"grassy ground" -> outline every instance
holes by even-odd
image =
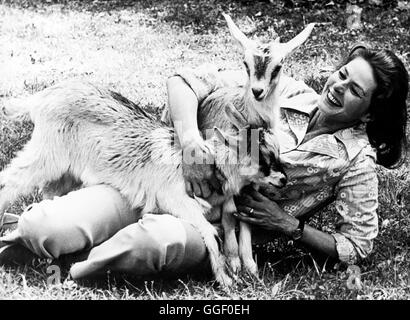
[[[186,0],[128,1],[0,1],[0,99],[28,95],[64,79],[81,78],[115,89],[132,100],[139,101],[149,109],[158,110],[166,104],[165,79],[180,67],[198,65],[204,62],[212,62],[222,68],[240,68],[239,56],[220,14],[222,10],[231,14],[242,28],[266,40],[278,34],[285,40],[289,39],[309,21],[328,22],[328,25],[316,28],[310,40],[290,58],[285,69],[287,73],[299,79],[304,79],[319,89],[321,80],[325,75],[319,70],[336,64],[340,56],[356,41],[365,41],[376,47],[386,47],[394,50],[403,60],[409,71],[409,12],[388,7],[365,7],[363,11],[364,30],[352,33],[345,28],[344,6],[335,1],[333,5],[323,6],[329,1],[292,1],[300,6],[289,9],[280,0],[275,3],[252,1],[200,1]],[[47,280],[53,273],[47,260],[38,260],[26,267],[0,267],[0,298],[25,299],[218,299],[410,299],[410,281],[408,271],[410,267],[409,241],[410,225],[408,210],[410,203],[408,165],[393,171],[380,170],[380,234],[375,244],[374,253],[360,265],[362,285],[358,290],[350,290],[346,284],[350,272],[343,266],[323,265],[305,249],[280,240],[268,246],[257,248],[257,252],[263,283],[248,280],[228,294],[213,286],[208,276],[186,276],[176,279],[146,281],[119,275],[115,277],[109,274],[101,280],[84,283],[64,281],[67,270],[63,269],[62,284],[48,284]],[[9,123],[0,114],[0,168],[4,167],[29,137],[32,127],[30,123]],[[39,194],[34,194],[15,205],[11,210],[18,213],[30,202],[41,198]],[[325,227],[334,213],[331,207],[324,210],[316,222]]]

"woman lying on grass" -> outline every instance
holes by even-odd
[[[373,240],[378,234],[378,183],[375,163],[391,168],[401,163],[406,149],[406,137],[408,75],[401,61],[388,50],[374,51],[357,45],[339,69],[330,76],[320,96],[302,82],[283,76],[279,90],[284,100],[282,107],[279,134],[281,146],[281,157],[288,180],[286,187],[278,190],[263,189],[258,192],[249,188],[236,201],[238,211],[236,218],[254,225],[253,238],[256,242],[269,241],[279,234],[299,241],[317,251],[346,263],[353,263],[365,257],[373,250]],[[200,234],[189,224],[170,215],[146,214],[138,221],[126,202],[116,190],[108,186],[99,185],[70,192],[66,195],[32,205],[21,215],[11,245],[8,236],[3,238],[3,247],[0,251],[0,264],[32,258],[31,252],[46,258],[59,258],[63,255],[80,252],[70,270],[71,276],[76,279],[100,274],[108,270],[143,276],[186,272],[207,265],[207,253]],[[208,152],[198,131],[197,115],[203,99],[223,86],[242,85],[246,80],[246,73],[220,72],[209,68],[183,71],[168,80],[169,112],[164,114],[164,121],[183,124],[175,129],[184,150]],[[211,165],[195,165],[184,168],[188,193],[206,198],[218,185],[219,177]],[[330,201],[335,201],[338,218],[334,233],[330,234],[316,229],[304,222]],[[8,215],[5,220],[10,222],[12,216]]]
[[[242,197],[235,200],[238,211],[235,217],[262,229],[253,232],[254,241],[272,238],[272,234],[281,234],[300,241],[315,250],[343,262],[352,263],[367,256],[373,250],[373,240],[378,234],[378,219],[376,211],[378,204],[378,182],[375,167],[376,163],[389,168],[399,165],[404,158],[406,147],[406,137],[408,74],[402,62],[390,51],[374,51],[358,44],[351,51],[346,60],[337,71],[330,76],[320,96],[302,82],[285,77],[281,79],[281,96],[287,99],[281,104],[282,111],[279,141],[281,145],[281,160],[288,178],[287,186],[281,189],[263,190],[256,191],[251,188],[244,189]],[[177,131],[186,148],[206,151],[199,136],[191,133],[197,132],[196,111],[198,104],[214,90],[218,90],[218,83],[235,86],[241,79],[240,75],[227,72],[215,74],[210,71],[203,73],[188,70],[169,82],[169,107],[172,120],[184,124]],[[304,222],[326,204],[334,201],[339,218],[335,227],[336,232],[332,234],[320,231],[308,225]],[[206,197],[212,184],[213,176],[212,167],[208,166],[199,180],[197,171],[194,175],[187,170],[187,190]]]

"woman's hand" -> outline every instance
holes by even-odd
[[[211,149],[202,138],[198,136],[197,138],[191,137],[188,141],[184,141],[182,148],[183,150],[183,156],[182,169],[187,193],[192,197],[195,196],[206,198],[210,196],[213,191],[221,192],[221,185],[222,181],[219,180],[223,177],[216,176],[215,164],[213,152]]]
[[[255,190],[252,187],[244,188],[241,196],[235,197],[235,202],[238,212],[234,214],[236,218],[244,222],[255,225],[259,227],[288,235],[291,235],[292,232],[297,229],[299,221],[294,217],[286,213],[273,201],[261,193]]]

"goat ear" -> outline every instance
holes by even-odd
[[[244,48],[246,48],[250,46],[251,42],[243,33],[235,24],[229,15],[222,13],[228,25],[229,30],[234,39]]]
[[[217,138],[227,146],[229,147],[229,136],[221,131],[218,127],[214,127],[214,132]]]
[[[239,143],[240,139],[239,137],[230,135],[221,131],[219,128],[215,127],[214,126],[214,130],[216,137],[228,147],[234,149],[236,148],[238,143]]]
[[[268,130],[263,132],[263,137],[265,144],[275,156],[277,158],[279,157],[280,145],[279,141],[277,137],[272,131]]]
[[[239,130],[244,129],[249,127],[249,125],[246,119],[235,107],[232,103],[228,103],[225,108],[225,112],[228,118],[233,125]]]
[[[284,44],[287,50],[287,54],[291,53],[294,50],[298,47],[305,42],[311,33],[315,25],[315,23],[311,23],[306,26],[304,30],[303,30],[296,36],[292,39],[286,43]]]

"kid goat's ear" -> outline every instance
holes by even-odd
[[[225,144],[225,146],[229,147],[233,149],[236,149],[238,142],[239,144],[240,138],[236,136],[232,136],[221,131],[218,127],[214,127],[214,132],[216,136],[219,140]]]
[[[216,127],[214,127],[214,132],[217,138],[227,146],[229,147],[229,137],[218,128]]]
[[[229,120],[238,130],[245,129],[249,128],[249,125],[247,121],[243,115],[238,111],[232,103],[228,103],[225,108],[225,112]]]
[[[249,40],[235,24],[229,15],[222,13],[228,25],[229,30],[234,39],[244,48],[246,48],[250,46],[252,42],[253,41]]]
[[[304,30],[302,31],[296,36],[285,44],[287,50],[287,54],[289,54],[298,47],[305,42],[311,33],[315,25],[315,23],[311,23],[306,26]]]

